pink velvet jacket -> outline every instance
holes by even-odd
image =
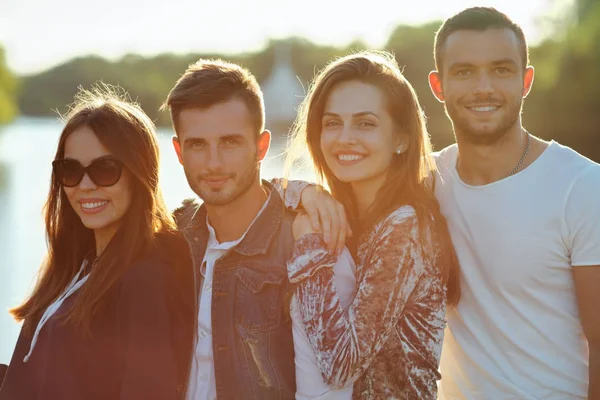
[[[405,206],[395,210],[360,237],[356,256],[357,290],[356,295],[347,312],[342,308],[333,282],[333,267],[337,258],[329,254],[320,233],[305,235],[296,241],[293,257],[288,263],[288,273],[291,282],[297,284],[296,292],[308,337],[315,352],[325,382],[334,387],[340,387],[354,381],[353,399],[402,399],[435,400],[437,396],[436,382],[440,377],[438,370],[445,324],[445,304],[446,290],[436,263],[439,257],[439,246],[432,233],[425,228],[421,236],[413,207]]]

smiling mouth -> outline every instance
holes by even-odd
[[[91,203],[89,202],[83,203],[82,201],[81,206],[82,208],[87,210],[91,210],[99,208],[109,203],[107,202],[109,201],[98,201],[100,202],[95,202]]]
[[[365,158],[365,156],[364,155],[356,154],[338,154],[337,157],[338,160],[344,162],[348,162],[359,161]]]
[[[479,105],[477,106],[466,106],[466,108],[472,111],[479,112],[489,112],[498,110],[501,107],[497,105]]]
[[[97,201],[80,201],[81,210],[84,214],[89,215],[93,215],[101,213],[107,208],[109,201],[105,200],[101,200]]]

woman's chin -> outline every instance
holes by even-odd
[[[84,226],[88,229],[95,231],[101,231],[109,228],[116,223],[115,221],[109,220],[105,218],[101,218],[99,217],[95,218],[88,216],[80,219]]]
[[[350,184],[354,182],[363,181],[364,181],[365,177],[361,175],[362,176],[357,176],[357,174],[340,174],[335,176],[341,182]]]

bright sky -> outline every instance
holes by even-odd
[[[381,47],[397,24],[417,24],[427,21],[445,18],[466,7],[478,5],[493,6],[507,14],[522,26],[531,43],[535,43],[545,32],[539,18],[559,9],[563,10],[574,0],[481,0],[412,0],[408,1],[388,0],[244,0],[103,0],[99,1],[73,0],[0,0],[0,44],[4,45],[9,67],[19,75],[40,71],[79,55],[96,54],[113,59],[128,53],[151,55],[164,52],[180,53],[212,51],[226,53],[259,50],[269,38],[280,38],[293,35],[305,37],[317,43],[343,45],[360,38],[373,47]]]

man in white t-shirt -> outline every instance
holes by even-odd
[[[435,54],[436,70],[429,75],[430,85],[436,98],[445,104],[446,112],[452,122],[457,143],[436,154],[438,170],[435,189],[443,212],[446,216],[461,265],[462,297],[458,306],[447,313],[448,324],[441,363],[440,399],[542,400],[600,399],[600,165],[557,143],[540,140],[527,132],[521,124],[522,103],[532,86],[535,71],[528,64],[527,44],[522,30],[505,15],[492,8],[477,7],[464,10],[445,21],[436,35]]]

